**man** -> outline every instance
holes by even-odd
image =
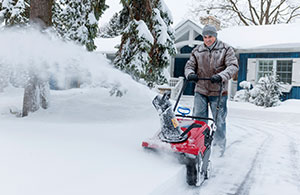
[[[194,101],[194,116],[203,117],[208,117],[208,105],[209,105],[215,121],[217,121],[217,129],[214,136],[214,145],[220,146],[220,156],[224,154],[226,146],[226,126],[227,104],[227,99],[228,81],[238,72],[238,62],[233,48],[217,39],[217,31],[215,27],[211,25],[206,25],[203,29],[203,36],[204,42],[193,49],[190,57],[185,66],[185,75],[188,80],[196,82]],[[216,117],[217,105],[219,96],[220,84],[223,81],[222,90],[222,95],[220,101],[220,107],[217,120]],[[198,78],[211,78],[210,81],[204,80],[198,80]]]

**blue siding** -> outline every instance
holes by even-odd
[[[203,39],[202,35],[198,35],[195,39],[196,40],[203,41]]]
[[[292,87],[291,92],[289,93],[284,93],[281,98],[282,100],[293,99],[300,99],[300,87]]]
[[[282,52],[280,53],[243,53],[239,54],[239,65],[240,67],[238,75],[238,90],[242,88],[239,87],[239,83],[242,81],[246,80],[247,72],[247,62],[249,58],[300,58],[300,52]],[[300,99],[300,87],[292,87],[291,92],[287,94],[284,94],[282,98],[283,100],[290,99]]]
[[[186,62],[190,59],[188,58],[175,58],[174,69],[174,77],[178,78],[179,76],[184,77],[184,69]],[[191,82],[190,81],[187,85],[187,86],[183,94],[186,95],[193,95],[194,93],[195,84]]]

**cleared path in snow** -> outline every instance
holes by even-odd
[[[259,111],[252,109],[239,108],[234,106],[229,108],[229,112],[227,120],[227,134],[228,138],[227,149],[225,156],[221,158],[213,155],[211,159],[212,160],[213,170],[211,177],[201,188],[189,187],[185,185],[183,180],[175,179],[169,181],[153,192],[153,194],[162,194],[166,193],[176,195],[182,194],[205,195],[280,195],[284,194],[295,195],[300,195],[300,123],[295,120],[300,118],[300,114],[294,113],[271,112],[267,109]],[[184,169],[177,177],[185,177]]]

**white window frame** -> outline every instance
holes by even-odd
[[[288,85],[292,85],[293,81],[293,75],[294,67],[294,63],[295,63],[293,58],[260,58],[256,60],[256,65],[255,82],[257,83],[259,79],[259,62],[262,61],[273,61],[273,73],[275,72],[276,76],[277,74],[277,61],[292,61],[292,65],[291,78],[291,83],[285,83]]]

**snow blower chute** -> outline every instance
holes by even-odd
[[[205,180],[209,178],[209,170],[211,146],[216,125],[214,120],[210,118],[197,117],[193,116],[188,116],[183,113],[182,115],[175,115],[174,113],[176,109],[183,92],[187,86],[188,80],[185,80],[174,107],[172,110],[172,105],[169,100],[170,96],[170,92],[167,92],[162,95],[157,95],[152,102],[159,114],[161,123],[161,128],[155,136],[146,141],[142,142],[142,146],[147,149],[170,151],[177,153],[186,166],[186,180],[189,185],[196,186],[200,185]],[[217,117],[221,98],[219,98],[216,115]],[[199,78],[199,80],[206,80],[210,83],[210,78]],[[213,121],[210,127],[206,122],[208,120]],[[221,97],[222,82],[220,85],[220,95]]]

